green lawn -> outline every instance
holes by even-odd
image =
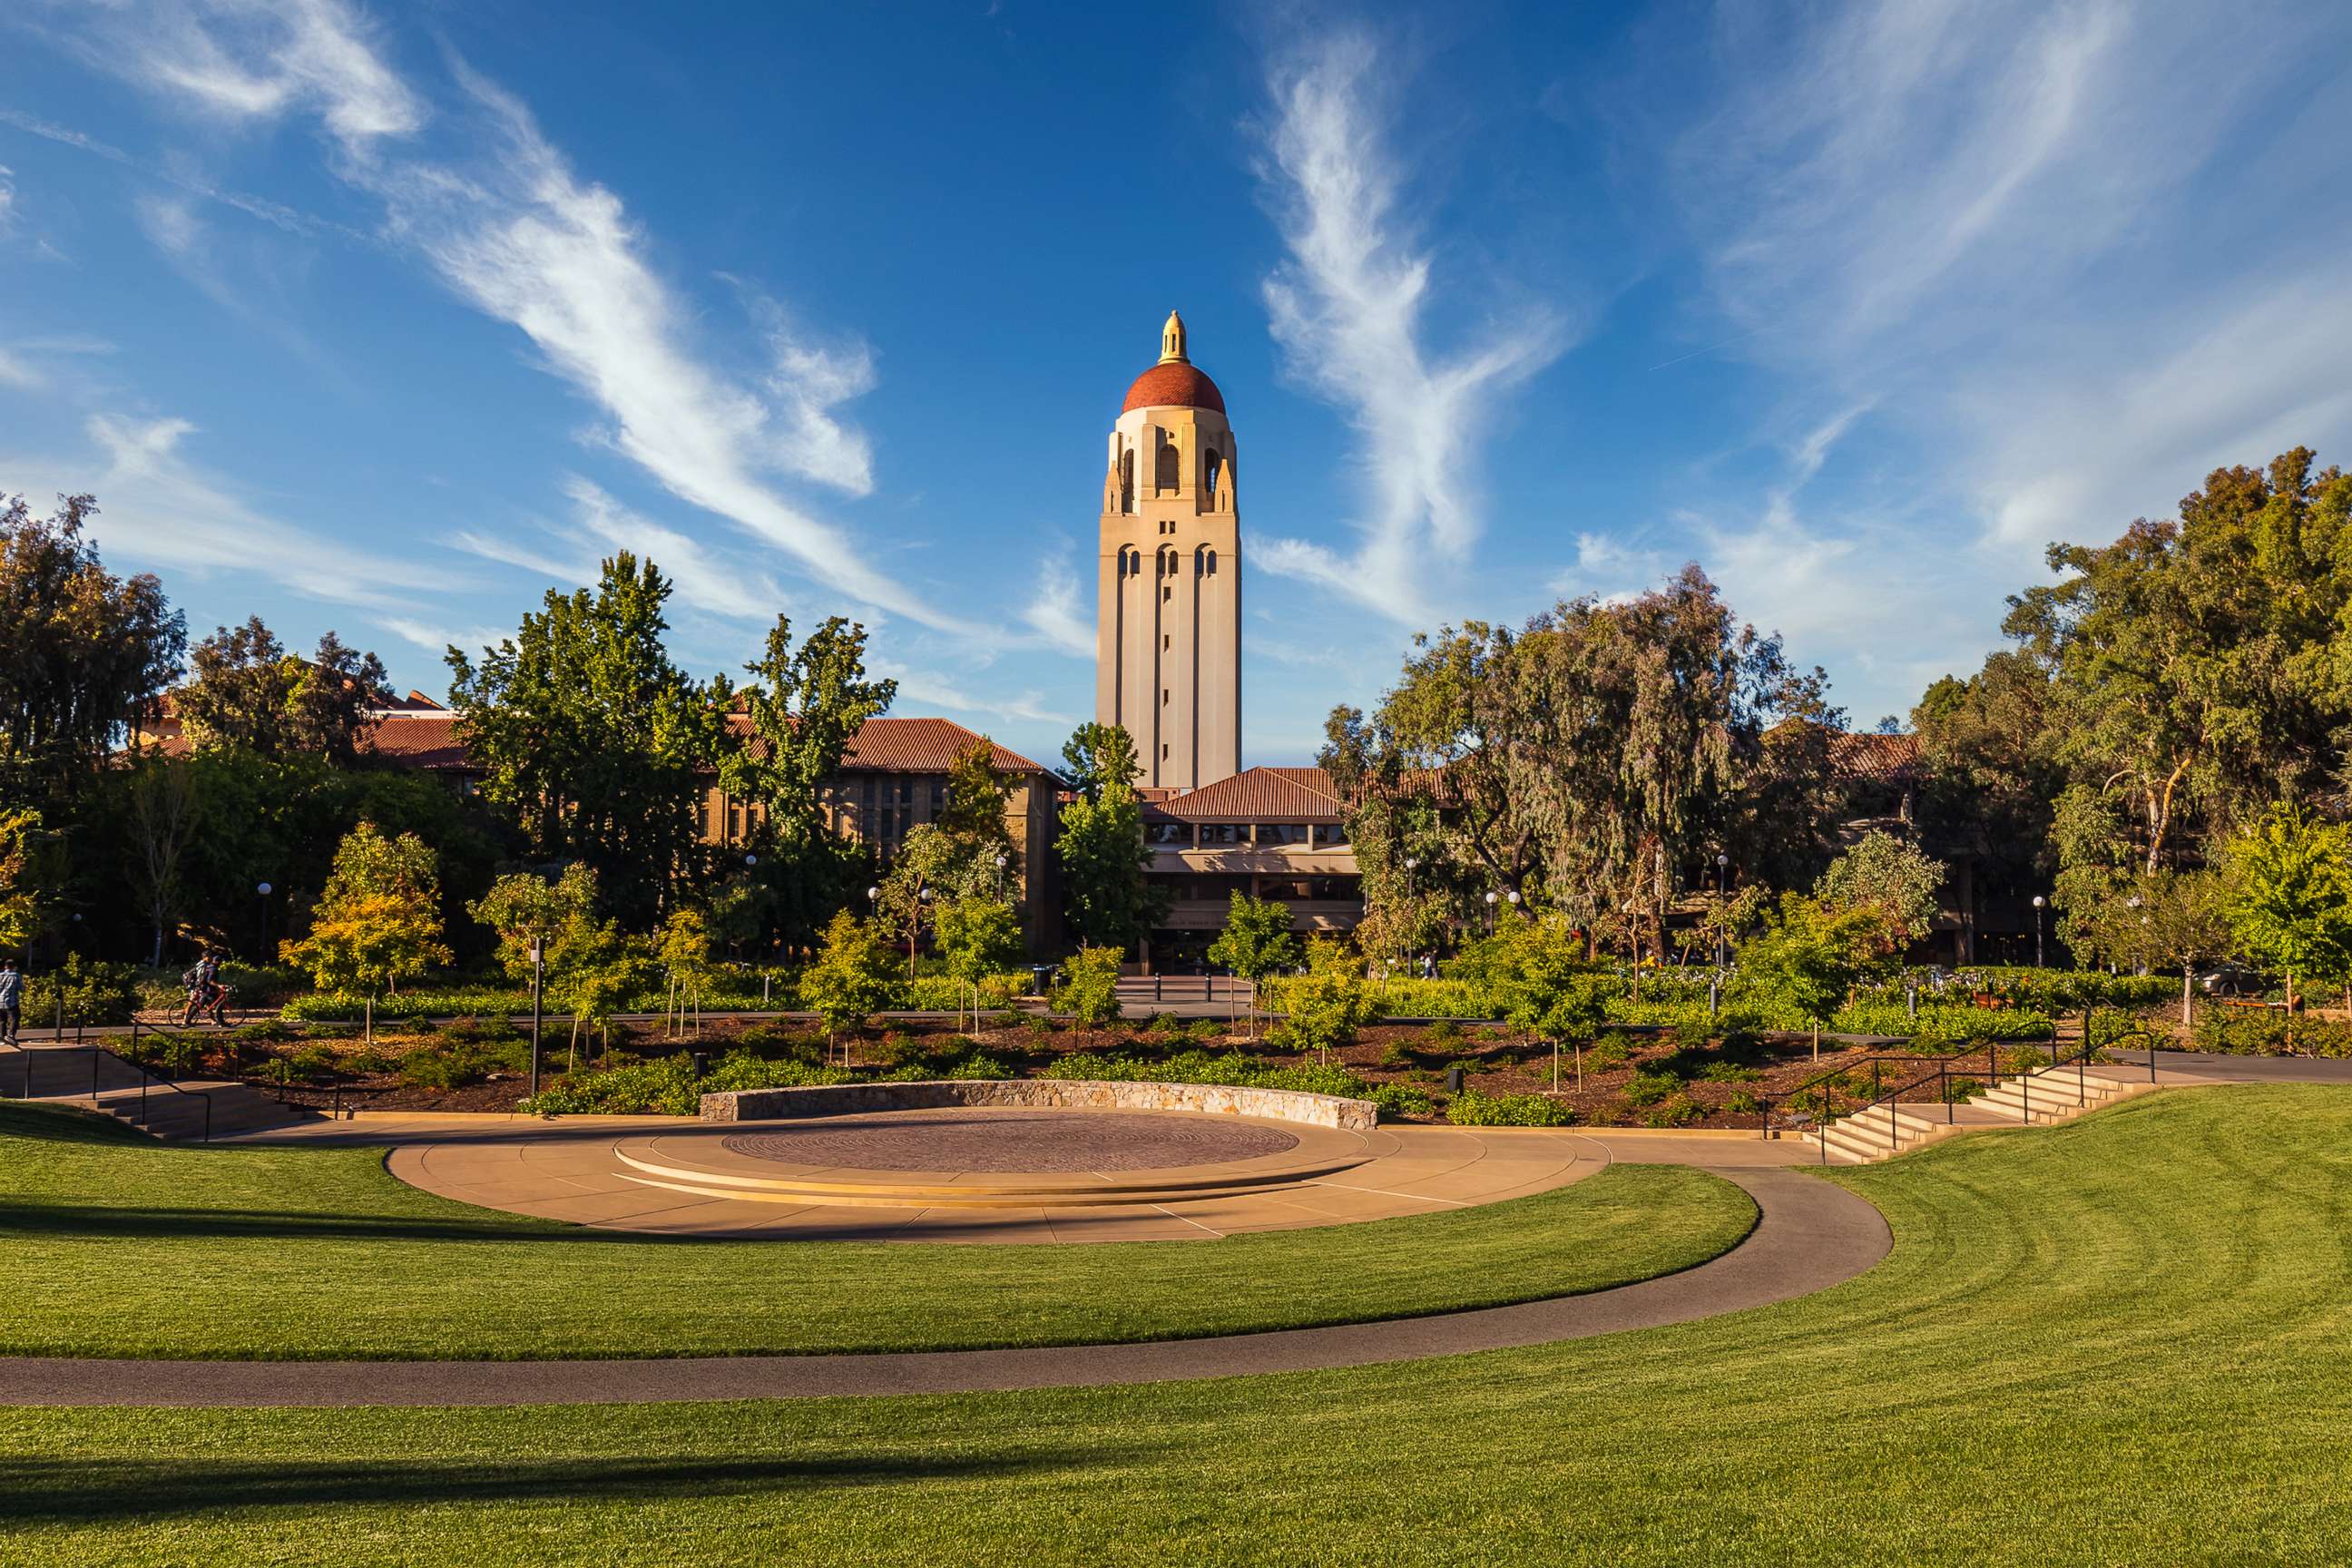
[[[389,1176],[372,1150],[162,1147],[77,1117],[0,1104],[0,1352],[171,1357],[595,1357],[929,1349],[1186,1337],[1406,1315],[1587,1291],[1695,1265],[1742,1239],[1757,1212],[1748,1194],[1718,1178],[1673,1167],[1615,1167],[1549,1194],[1442,1214],[1212,1241],[1045,1247],[787,1244],[632,1237],[478,1209],[417,1191]]]
[[[1881,1268],[1816,1298],[1677,1328],[1421,1363],[1220,1383],[950,1398],[509,1411],[0,1412],[0,1560],[12,1563],[2344,1563],[2352,1546],[2352,1092],[2250,1085],[2148,1097],[2058,1130],[1980,1134],[1840,1178],[1886,1209],[1898,1244]]]

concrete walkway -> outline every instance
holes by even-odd
[[[969,1352],[618,1361],[248,1363],[0,1358],[0,1404],[21,1405],[222,1406],[504,1405],[674,1402],[940,1394],[1151,1383],[1357,1366],[1545,1343],[1678,1323],[1807,1295],[1852,1279],[1883,1259],[1892,1237],[1877,1209],[1852,1193],[1804,1172],[1727,1165],[1717,1170],[1756,1197],[1762,1217],[1747,1240],[1716,1259],[1680,1273],[1607,1290],[1507,1307],[1379,1322],[1185,1341]]]

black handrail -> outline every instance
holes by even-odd
[[[66,1045],[60,1042],[47,1047],[51,1050],[87,1050],[90,1057],[90,1088],[89,1097],[96,1109],[101,1091],[102,1058],[110,1059],[139,1075],[137,1124],[144,1131],[148,1126],[147,1094],[152,1085],[199,1101],[203,1108],[201,1142],[210,1142],[213,1116],[212,1092],[189,1089],[156,1075],[140,1062],[95,1045]],[[18,1053],[24,1058],[23,1099],[33,1099],[32,1052],[20,1045]],[[134,1016],[131,1047],[135,1052],[141,1023]],[[159,1031],[162,1026],[145,1025],[147,1029]]]

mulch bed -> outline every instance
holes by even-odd
[[[1571,1051],[1559,1053],[1559,1099],[1583,1125],[1758,1129],[1759,1112],[1730,1109],[1735,1096],[1778,1099],[1819,1073],[1841,1070],[1882,1053],[1872,1048],[1825,1043],[1817,1060],[1804,1037],[1769,1039],[1742,1065],[1756,1077],[1717,1082],[1696,1076],[1717,1053],[1683,1051],[1669,1037],[1612,1033],[1623,1056],[1588,1047],[1580,1085]],[[1553,1064],[1549,1049],[1525,1044],[1517,1032],[1501,1026],[1468,1026],[1434,1034],[1427,1026],[1377,1025],[1330,1061],[1373,1084],[1409,1081],[1443,1099],[1446,1067],[1461,1065],[1465,1087],[1490,1097],[1552,1093]],[[1204,1039],[1181,1037],[1132,1022],[1110,1030],[983,1028],[971,1038],[1022,1074],[1036,1073],[1059,1056],[1078,1051],[1147,1058],[1191,1049],[1240,1049],[1283,1065],[1312,1065],[1313,1058],[1280,1054],[1240,1033]],[[344,1082],[341,1103],[372,1110],[512,1111],[528,1092],[528,1079],[516,1072],[446,1090],[410,1084],[395,1071],[365,1075]],[[746,1026],[724,1018],[683,1041],[664,1039],[657,1027],[614,1030],[612,1050],[649,1057],[683,1049],[706,1050],[715,1058],[732,1048]],[[946,1024],[902,1024],[851,1040],[853,1066],[887,1067],[906,1038],[944,1044],[957,1033]],[[262,1064],[299,1048],[303,1041],[244,1045],[241,1077],[274,1091]],[[1661,1102],[1637,1107],[1627,1097],[1628,1085],[1643,1071],[1677,1078],[1680,1086]],[[383,1031],[376,1048],[390,1058],[440,1037]],[[333,1098],[328,1089],[296,1086],[284,1091],[289,1102],[324,1108]],[[1983,1077],[1984,1052],[1979,1048],[1952,1058],[1954,1076]],[[561,1072],[566,1037],[549,1035],[542,1081]],[[1903,1071],[1933,1071],[1924,1060],[1916,1069],[1889,1068],[1885,1085],[1892,1089]],[[203,1070],[223,1070],[216,1053]],[[1932,1099],[1932,1085],[1914,1098]]]

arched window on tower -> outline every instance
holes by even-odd
[[[1217,500],[1223,466],[1222,456],[1214,447],[1205,448],[1203,457],[1206,493],[1213,504]]]
[[[1119,460],[1121,510],[1128,512],[1135,510],[1135,455],[1132,447],[1122,451]]]
[[[1195,575],[1204,577],[1216,575],[1217,567],[1217,552],[1205,545],[1195,549]]]
[[[1181,483],[1181,455],[1177,444],[1163,435],[1157,453],[1155,482],[1157,489],[1161,494],[1177,490]]]

